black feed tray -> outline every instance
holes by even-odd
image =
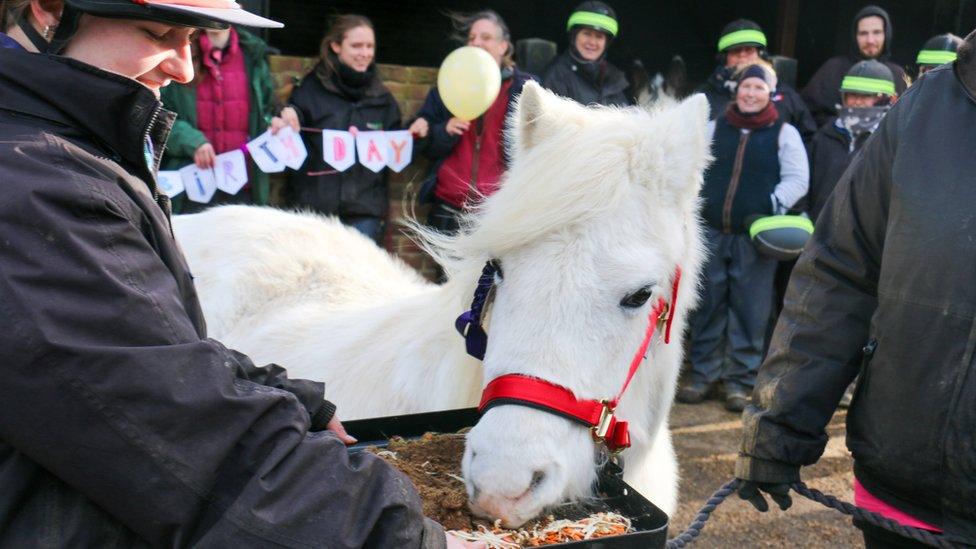
[[[622,472],[616,465],[610,464],[599,474],[597,491],[602,495],[600,505],[620,513],[629,518],[635,531],[629,534],[592,540],[559,544],[553,547],[600,549],[648,549],[665,547],[667,536],[668,518],[666,514],[627,485],[622,479]],[[453,410],[350,421],[344,423],[347,432],[358,439],[358,443],[350,448],[351,452],[361,451],[366,447],[385,446],[390,437],[416,438],[427,432],[450,433],[475,425],[480,415],[475,408]]]

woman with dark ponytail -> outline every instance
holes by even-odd
[[[377,75],[374,60],[376,43],[373,25],[369,19],[360,15],[340,15],[334,21],[321,42],[320,60],[311,73],[305,77],[292,94],[281,116],[297,129],[301,126],[319,129],[347,130],[351,132],[400,129],[401,114],[395,99]],[[342,222],[355,228],[377,242],[381,241],[388,207],[386,174],[373,172],[358,163],[341,172],[327,165],[321,154],[309,154],[305,164],[289,177],[287,191],[289,205],[339,217]],[[321,132],[305,131],[302,136],[309,151],[322,151]]]

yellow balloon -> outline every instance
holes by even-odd
[[[467,121],[474,120],[486,112],[498,95],[501,84],[501,77],[499,65],[490,54],[478,47],[465,46],[455,50],[446,57],[441,66],[438,75],[438,91],[445,106],[456,117]]]

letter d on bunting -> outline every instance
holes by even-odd
[[[341,172],[346,170],[355,163],[355,142],[352,134],[346,131],[332,130],[327,129],[322,131],[323,149],[323,157],[324,161],[335,169]]]

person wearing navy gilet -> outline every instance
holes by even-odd
[[[789,124],[779,121],[775,104],[771,100],[771,91],[776,89],[776,75],[769,65],[756,63],[738,70],[735,100],[708,126],[713,138],[714,162],[706,172],[702,192],[705,230],[709,256],[704,272],[704,286],[701,304],[692,321],[691,369],[688,382],[678,393],[678,400],[688,403],[700,403],[720,380],[724,386],[726,409],[738,412],[746,405],[762,356],[764,338],[771,308],[776,260],[760,255],[748,236],[748,223],[756,217],[783,213],[806,194],[809,178],[806,154],[799,132]]]

